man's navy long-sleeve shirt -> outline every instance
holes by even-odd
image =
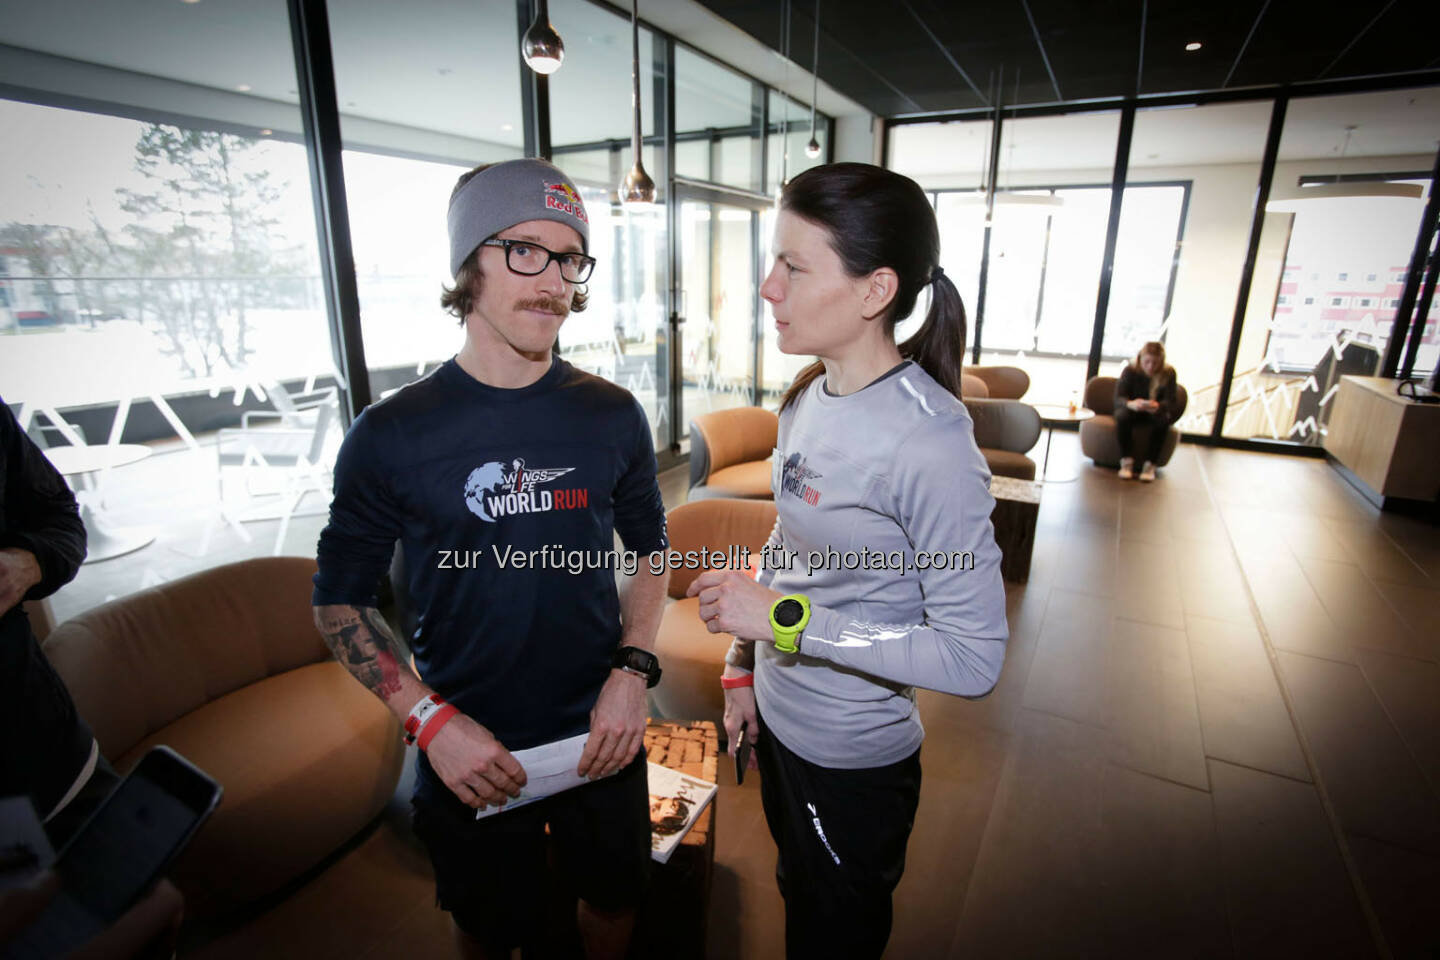
[[[338,457],[329,523],[320,536],[313,603],[375,606],[377,583],[386,571],[396,539],[403,543],[409,592],[421,619],[410,645],[424,682],[488,729],[511,751],[583,732],[622,635],[613,563],[573,572],[560,560],[559,551],[584,550],[589,557],[612,554],[615,533],[641,557],[668,544],[650,430],[642,410],[628,391],[556,358],[543,378],[522,389],[501,389],[480,383],[450,360],[429,376],[367,409],[352,426]],[[548,569],[516,568],[513,558],[549,547]],[[512,563],[502,570],[496,556],[508,550]]]

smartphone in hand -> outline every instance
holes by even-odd
[[[735,753],[735,761],[736,781],[737,785],[743,784],[744,776],[749,764],[752,745],[748,736],[748,725],[742,725],[738,735],[738,741]]]
[[[168,746],[154,746],[59,852],[55,864],[62,888],[43,914],[10,945],[6,957],[29,958],[59,956],[80,946],[114,923],[154,887],[176,857],[218,805],[223,791],[221,785]]]

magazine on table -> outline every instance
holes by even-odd
[[[650,761],[647,774],[652,832],[652,859],[665,864],[675,849],[713,798],[717,789],[716,784],[691,776]]]

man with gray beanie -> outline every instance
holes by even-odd
[[[650,428],[631,394],[552,355],[559,329],[569,311],[582,309],[594,259],[588,255],[589,220],[579,193],[559,168],[527,158],[481,167],[460,177],[449,204],[450,269],[456,280],[441,302],[465,327],[463,349],[434,372],[364,411],[349,431],[337,460],[330,520],[320,537],[313,600],[317,625],[342,664],[387,704],[419,747],[413,821],[435,867],[438,903],[452,914],[461,956],[492,957],[541,942],[547,889],[556,879],[579,898],[578,923],[588,957],[623,956],[648,881],[650,838],[643,739],[647,686],[659,678],[653,648],[667,580],[641,561],[617,591],[613,564],[566,565],[555,560],[564,555],[613,556],[613,534],[639,556],[668,546]],[[528,777],[512,752],[587,735],[577,771],[590,783],[483,819],[476,815],[518,796]],[[418,678],[376,608],[378,584],[398,539],[403,544],[409,593],[420,618],[410,643]],[[547,876],[547,824],[564,877]]]

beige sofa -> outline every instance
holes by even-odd
[[[651,694],[656,707],[666,719],[687,721],[714,720],[723,737],[723,695],[719,682],[724,656],[732,638],[727,634],[711,634],[698,617],[698,598],[685,598],[685,591],[702,570],[673,569],[667,590],[672,601],[665,607],[657,638],[657,649],[664,675]],[[749,545],[755,560],[775,525],[776,509],[772,501],[713,498],[683,504],[668,512],[667,521],[671,549],[681,551],[705,549],[728,550],[731,545]]]
[[[316,865],[372,821],[394,793],[404,756],[401,729],[387,709],[335,661],[313,625],[309,594],[315,561],[301,558],[260,558],[217,567],[101,605],[55,627],[42,645],[95,733],[102,752],[123,775],[154,744],[170,745],[220,782],[225,792],[220,806],[175,865],[170,876],[185,894],[187,913],[212,916],[261,898]]]

